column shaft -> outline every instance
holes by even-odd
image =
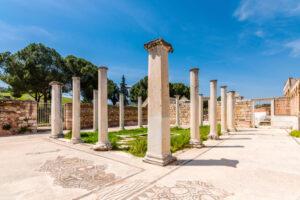
[[[147,43],[144,45],[145,49],[149,52],[148,61],[148,146],[146,155],[144,161],[152,164],[161,165],[166,165],[171,162],[175,159],[172,155],[170,151],[170,130],[169,107],[169,81],[168,58],[168,52],[173,52],[172,46],[161,39],[158,39]]]
[[[218,139],[218,135],[217,118],[217,80],[211,80],[210,83],[210,91],[209,114],[210,132],[208,136],[208,138],[213,139]]]
[[[72,137],[71,142],[74,143],[78,143],[82,142],[80,134],[80,78],[78,77],[73,77],[72,80]]]
[[[227,122],[228,128],[230,132],[234,132],[236,131],[235,122],[235,91],[230,91],[229,93],[228,91],[227,102],[227,108],[228,106],[227,115]]]
[[[142,116],[142,96],[138,96],[138,127],[143,127]]]
[[[180,95],[175,95],[176,99],[176,119],[175,126],[180,127],[180,114],[179,99]]]
[[[199,94],[199,126],[203,126],[203,94]]]
[[[190,69],[190,143],[191,147],[201,148],[203,145],[201,140],[200,139],[199,117],[199,69],[200,68],[192,68],[194,69]]]
[[[112,148],[111,144],[108,140],[108,115],[107,94],[107,67],[99,67],[98,70],[98,141],[93,147],[94,150],[100,150],[98,151],[105,150],[109,150]]]
[[[98,90],[93,90],[93,129],[94,131],[98,130]]]
[[[120,130],[124,130],[125,129],[124,124],[124,95],[125,94],[121,93],[119,95],[119,126]]]
[[[228,134],[227,127],[227,95],[226,88],[227,88],[226,86],[222,86],[221,89],[221,133],[225,135]]]
[[[52,86],[51,93],[51,133],[50,137],[53,138],[55,138],[64,137],[62,129],[62,115],[61,92],[61,88],[62,84],[54,81],[50,83],[51,88]]]

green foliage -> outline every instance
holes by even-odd
[[[41,97],[44,97],[44,102],[47,102],[47,98],[50,92],[50,88],[49,83],[53,81],[65,82],[64,75],[62,71],[64,64],[63,59],[54,49],[47,47],[42,44],[38,44],[32,43],[23,49],[14,54],[7,52],[0,54],[0,68],[2,69],[0,72],[0,80],[10,85],[10,93],[15,97],[20,97],[24,94],[27,93],[31,96],[38,102],[40,101]]]
[[[182,83],[169,83],[170,95],[170,97],[175,97],[175,95],[180,95],[180,97],[184,96],[188,98],[189,100],[190,96],[190,88],[184,84]]]
[[[119,100],[119,90],[118,85],[111,80],[108,79],[107,82],[108,80],[107,84],[108,88],[107,93],[108,91],[108,99],[110,99],[113,105],[117,105],[116,104]]]
[[[130,100],[133,102],[137,102],[138,100],[138,96],[142,96],[142,101],[145,101],[147,97],[148,83],[148,76],[146,76],[137,83],[132,86],[130,90]]]
[[[2,129],[5,130],[10,130],[12,128],[11,125],[12,124],[7,124],[3,125]]]
[[[172,153],[185,148],[189,147],[190,134],[189,132],[185,132],[183,133],[178,135],[172,136],[171,137],[171,151]]]
[[[27,126],[22,126],[18,131],[17,133],[20,134],[28,132],[32,132],[32,130]]]
[[[126,82],[125,77],[123,74],[122,79],[120,86],[120,94],[121,92],[124,96],[124,104],[125,106],[129,104],[129,103],[128,99],[129,95]]]
[[[299,137],[300,139],[300,131],[298,130],[294,130],[290,132],[290,136],[297,137]]]
[[[138,137],[137,139],[129,142],[130,147],[128,151],[130,153],[133,155],[137,156],[138,157],[144,157],[147,151],[147,137]]]
[[[5,93],[9,92],[9,89],[4,87],[0,87],[0,93]]]

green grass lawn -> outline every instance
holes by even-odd
[[[147,138],[145,134],[147,134],[147,128],[138,128],[140,129],[124,130],[113,132],[108,132],[108,138],[112,145],[114,150],[121,150],[132,154],[139,157],[144,157],[146,153],[147,149]],[[173,153],[177,151],[185,148],[189,148],[190,133],[190,129],[186,129],[175,127],[170,129],[172,134],[171,139],[171,152]],[[83,141],[87,143],[94,144],[98,141],[98,132],[97,131],[93,132],[81,132],[81,137]],[[202,141],[206,141],[210,130],[210,126],[200,126],[200,137]],[[123,144],[128,146],[128,148],[120,148],[121,144],[117,144],[124,138],[121,136],[126,136],[126,138],[134,139]],[[72,135],[71,131],[65,135],[65,138],[71,139]],[[218,124],[218,134],[220,135],[221,128]],[[145,136],[139,136],[143,134]]]
[[[297,137],[299,137],[300,139],[300,131],[298,130],[292,130],[294,131],[290,132],[290,136]]]
[[[34,102],[34,98],[29,95],[30,94],[25,94],[20,97],[21,98],[16,98],[10,95],[12,94],[9,93],[0,93],[0,100],[3,99],[5,99],[4,96],[9,96],[12,98],[10,99],[17,100],[33,100]],[[62,102],[63,104],[68,103],[72,103],[72,98],[64,97],[62,97]],[[43,100],[42,98],[40,102],[43,102]]]

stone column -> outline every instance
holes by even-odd
[[[180,95],[175,95],[176,101],[176,119],[175,126],[180,127],[180,115],[179,117],[180,113],[179,102]]]
[[[234,132],[236,131],[235,124],[235,91],[230,91],[228,92],[227,101],[227,109],[228,107],[227,114],[227,122],[228,128],[230,132]]]
[[[93,147],[94,150],[98,150],[101,151],[106,150],[110,150],[112,147],[111,143],[108,140],[108,115],[107,94],[107,67],[99,67],[98,70],[98,141]]]
[[[95,132],[98,128],[98,90],[93,90],[93,129]]]
[[[251,102],[251,127],[254,128],[255,128],[255,104],[254,103],[256,102],[252,101]]]
[[[227,86],[222,86],[221,89],[221,133],[225,135],[228,134],[227,127],[227,94],[226,90]]]
[[[272,99],[271,102],[271,112],[270,110],[271,114],[270,112],[271,116],[271,127],[274,127],[274,123],[275,109],[275,99]]]
[[[169,81],[168,58],[168,52],[173,52],[172,45],[168,43],[160,38],[149,42],[144,45],[144,48],[149,52],[148,61],[148,146],[146,155],[144,158],[144,162],[163,166],[175,160],[170,151],[170,130],[169,107]]]
[[[194,69],[190,69],[190,146],[196,148],[201,148],[203,145],[201,140],[200,139],[199,117],[199,77],[198,79],[199,73],[199,68],[192,68]]]
[[[212,139],[216,139],[220,138],[218,136],[217,116],[217,80],[211,80],[210,83],[210,91],[209,114],[210,134],[209,132],[208,138]]]
[[[124,95],[123,93],[119,93],[119,126],[120,130],[124,130],[125,129],[124,126]]]
[[[138,96],[138,127],[141,127],[139,128],[143,127],[142,116],[142,96]]]
[[[203,94],[199,94],[199,126],[203,126]]]
[[[80,143],[82,142],[80,134],[80,77],[73,77],[72,80],[72,137],[71,141],[73,144]]]
[[[61,88],[63,85],[64,84],[54,81],[50,83],[51,88],[52,86],[51,93],[51,133],[50,138],[57,138],[64,137],[62,130],[62,110],[61,97],[62,99],[61,92]]]

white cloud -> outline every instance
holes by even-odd
[[[295,57],[299,57],[300,55],[300,39],[298,39],[293,41],[292,41],[285,44],[285,47],[292,49],[291,50],[290,56]]]
[[[43,37],[49,39],[53,39],[54,37],[52,34],[45,29],[41,27],[35,26],[13,25],[9,24],[2,21],[0,21],[0,41],[5,41],[5,42],[13,40],[14,41],[23,41],[31,37],[31,36],[38,37]]]
[[[256,36],[262,38],[264,37],[264,32],[261,30],[257,30],[255,33]]]
[[[234,13],[234,15],[239,21],[243,21],[248,20],[253,21],[260,22],[267,19],[271,19],[279,16],[284,17],[299,16],[300,14],[300,5],[299,0],[242,0],[239,6]]]

